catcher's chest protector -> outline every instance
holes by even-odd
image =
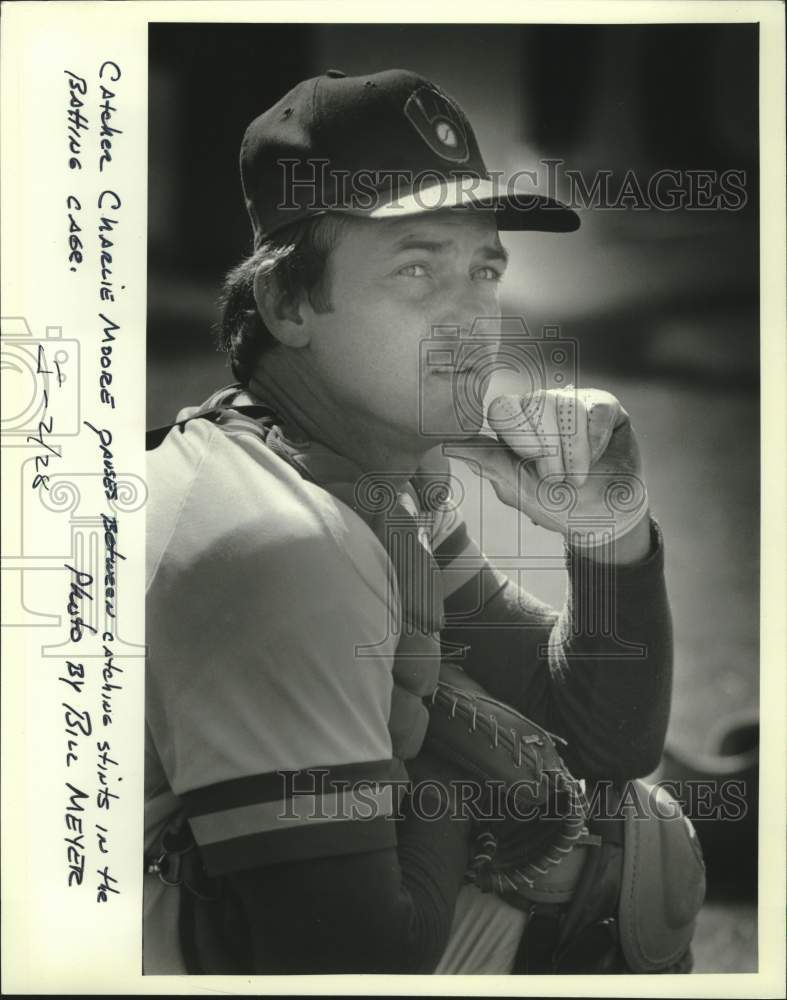
[[[429,722],[429,712],[423,699],[434,692],[439,677],[441,662],[440,630],[443,622],[443,601],[439,571],[426,541],[424,531],[430,515],[421,514],[409,494],[394,496],[391,490],[384,511],[372,512],[359,502],[357,484],[329,481],[317,483],[357,512],[382,543],[392,563],[397,585],[389,597],[389,625],[398,639],[393,669],[393,685],[389,723],[393,755],[405,761],[416,756],[422,747]]]
[[[267,445],[305,478],[321,487],[351,508],[371,529],[387,552],[396,578],[389,597],[389,627],[399,639],[392,673],[394,682],[389,720],[393,755],[403,760],[416,756],[423,745],[430,714],[423,700],[434,692],[440,671],[441,657],[440,631],[443,623],[443,596],[440,584],[440,572],[430,550],[428,539],[433,513],[420,511],[414,491],[397,494],[383,478],[364,474],[345,459],[321,449],[297,451],[284,439],[277,426],[267,427],[258,423],[257,427]]]

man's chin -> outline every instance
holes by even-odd
[[[431,439],[433,444],[444,443],[457,443],[476,437],[482,430],[485,422],[483,405],[474,400],[468,401],[468,405],[460,407],[452,400],[450,404],[440,409],[435,407],[421,411],[419,432],[424,439]]]

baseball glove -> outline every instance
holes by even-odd
[[[462,795],[462,804],[478,822],[473,853],[466,877],[483,891],[495,892],[514,905],[527,910],[533,902],[567,895],[575,884],[584,858],[574,849],[591,839],[586,828],[584,799],[581,786],[568,771],[556,746],[562,741],[510,707],[491,697],[462,673],[460,685],[440,680],[430,700],[430,720],[424,748],[461,769],[468,779],[469,792]]]
[[[465,879],[484,891],[493,892],[528,914],[527,930],[516,961],[516,971],[534,973],[690,972],[691,944],[697,914],[704,898],[705,878],[701,851],[691,824],[665,790],[634,779],[623,789],[612,789],[611,815],[593,815],[582,785],[568,771],[557,747],[565,741],[493,698],[461,670],[444,662],[440,680],[432,695],[425,750],[469,779],[470,798],[463,792],[459,801],[477,818],[476,837]]]

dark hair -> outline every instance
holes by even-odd
[[[218,303],[221,314],[217,327],[218,348],[229,354],[229,362],[235,379],[242,384],[247,384],[262,354],[279,343],[265,325],[258,311],[254,296],[254,282],[257,271],[262,268],[267,280],[277,283],[280,294],[294,298],[304,291],[315,310],[323,312],[332,309],[324,278],[327,260],[338,239],[345,220],[337,214],[322,214],[283,228],[264,241],[260,247],[228,272],[223,283]]]

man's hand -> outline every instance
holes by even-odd
[[[647,492],[643,481],[640,453],[628,414],[614,396],[602,390],[568,388],[560,390],[539,390],[528,397],[505,395],[494,398],[486,417],[498,440],[483,434],[443,447],[446,455],[464,460],[474,471],[490,481],[500,501],[528,515],[534,523],[563,534],[569,543],[596,557],[629,562],[646,556],[650,541]]]

